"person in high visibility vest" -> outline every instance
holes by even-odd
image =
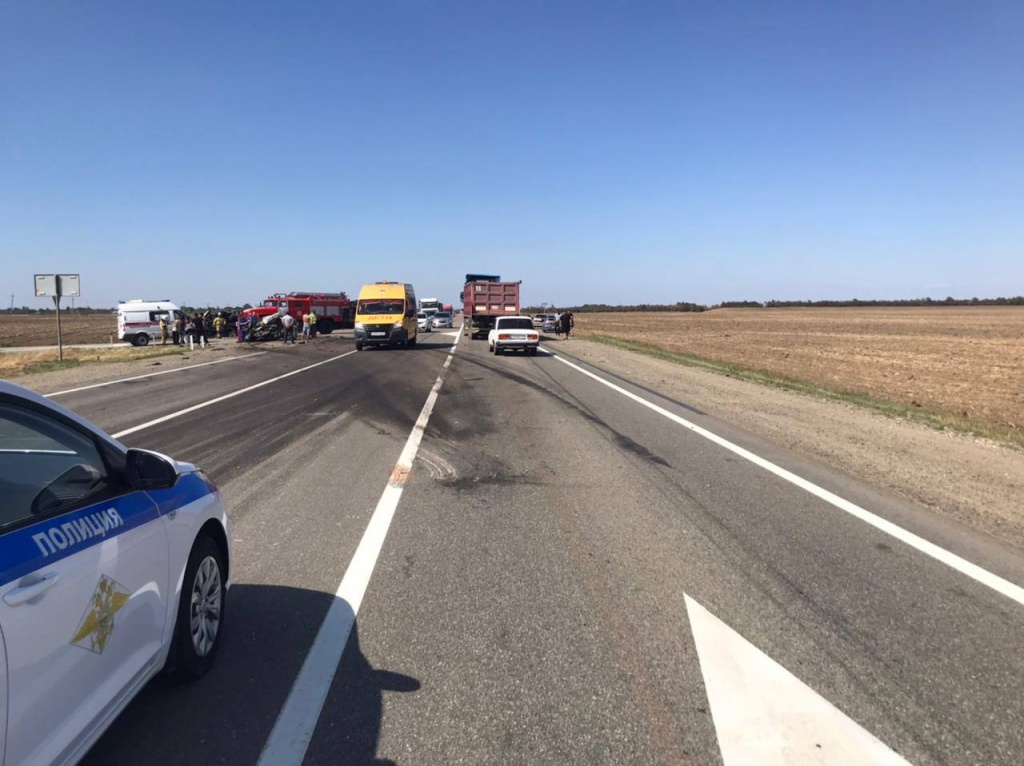
[[[166,317],[162,316],[159,321],[159,325],[161,337],[161,344],[166,345],[168,338],[168,334],[167,321]]]

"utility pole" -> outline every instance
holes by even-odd
[[[13,313],[14,302],[15,294],[11,294],[11,301],[10,306],[9,313]]]

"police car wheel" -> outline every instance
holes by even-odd
[[[175,673],[181,677],[195,679],[205,674],[212,664],[218,645],[223,623],[225,600],[223,555],[218,545],[207,535],[196,541],[190,556],[184,576],[176,629],[176,654]]]

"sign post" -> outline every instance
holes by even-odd
[[[60,298],[64,296],[72,297],[80,297],[80,279],[78,274],[36,274],[35,279],[35,296],[40,297],[52,297],[55,305],[57,321],[59,360],[63,362],[63,349],[60,306]]]

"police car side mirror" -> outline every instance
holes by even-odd
[[[167,488],[171,487],[176,483],[178,475],[174,465],[161,455],[145,450],[132,448],[127,451],[127,465],[129,482],[132,488],[142,490]]]

